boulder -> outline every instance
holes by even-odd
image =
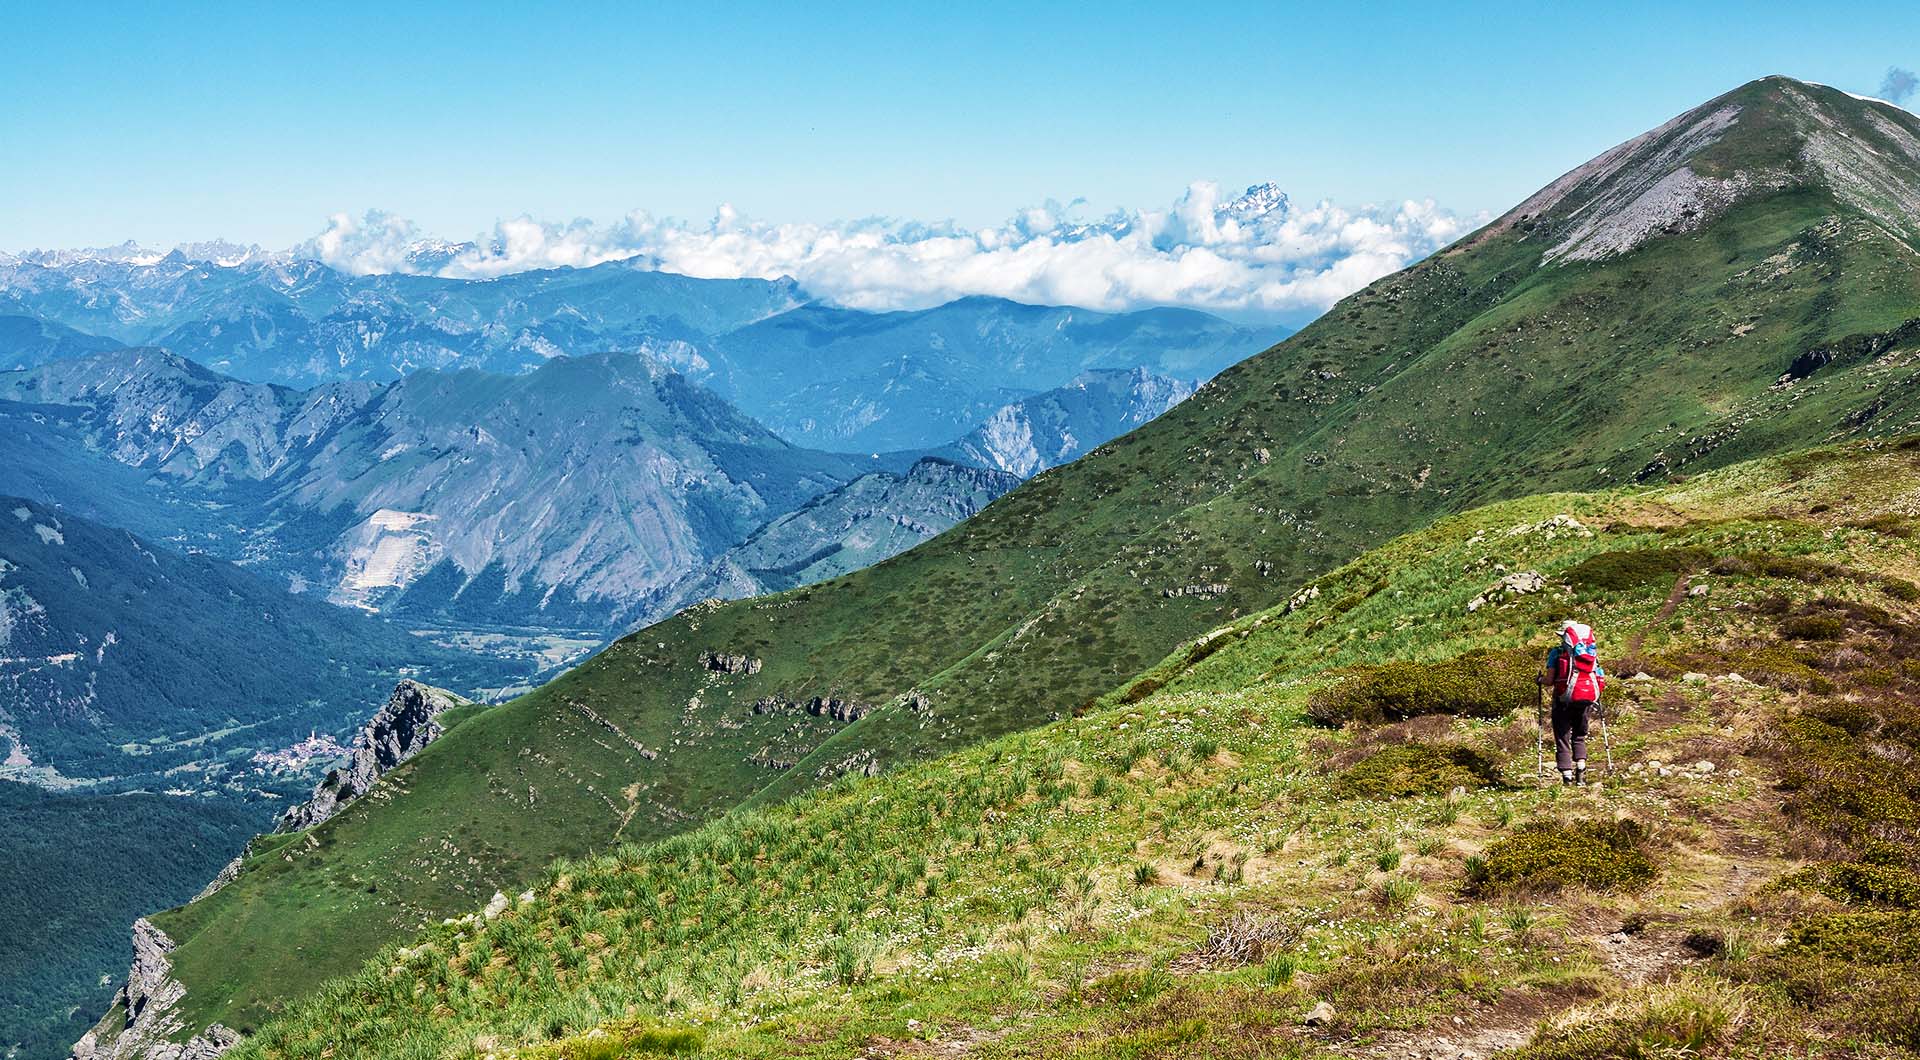
[[[1474,612],[1485,606],[1517,596],[1538,593],[1546,587],[1546,580],[1539,572],[1529,570],[1505,574],[1500,580],[1469,602],[1466,610]]]

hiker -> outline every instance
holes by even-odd
[[[1551,716],[1556,752],[1556,764],[1564,785],[1584,784],[1587,765],[1587,741],[1592,720],[1600,708],[1600,697],[1605,685],[1605,673],[1597,658],[1597,646],[1592,629],[1587,625],[1569,620],[1562,625],[1559,643],[1547,655],[1543,684],[1550,681],[1553,689]]]

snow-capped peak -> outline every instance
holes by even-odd
[[[471,241],[452,241],[434,238],[423,238],[408,244],[403,254],[408,272],[434,274],[457,259],[478,252],[479,246]]]
[[[1221,205],[1216,211],[1221,220],[1231,219],[1243,223],[1254,221],[1270,213],[1285,213],[1289,205],[1289,197],[1276,182],[1264,182],[1248,187],[1242,195]]]
[[[169,251],[150,248],[129,240],[116,246],[58,250],[31,250],[9,255],[0,255],[0,261],[26,263],[55,268],[87,263],[102,263],[141,267],[155,265],[170,259],[177,262],[233,267],[278,259],[283,256],[266,251],[257,244],[242,245],[219,239],[181,244]]]

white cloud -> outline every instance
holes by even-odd
[[[413,272],[478,279],[537,268],[582,267],[630,257],[645,267],[708,278],[791,276],[812,294],[853,308],[919,308],[974,294],[1112,310],[1168,305],[1265,315],[1312,313],[1464,235],[1482,219],[1464,219],[1426,201],[1351,208],[1324,202],[1300,209],[1273,185],[1259,185],[1238,198],[1224,199],[1217,184],[1198,182],[1165,210],[1122,211],[1091,222],[1074,218],[1079,203],[1051,203],[1021,211],[1000,227],[972,229],[881,218],[834,224],[779,224],[745,218],[726,205],[704,226],[636,212],[605,227],[584,221],[556,224],[523,217],[497,224],[492,233],[458,244],[423,238],[414,223],[375,211],[358,218],[342,214],[295,252],[355,273]]]

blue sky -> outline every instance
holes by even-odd
[[[1428,200],[1463,216],[1498,211],[1598,151],[1750,78],[1777,72],[1873,93],[1891,66],[1920,67],[1920,4],[1701,4],[1683,5],[1112,5],[958,4],[466,6],[425,2],[400,5],[12,5],[0,46],[0,249],[227,238],[280,248],[317,234],[332,214],[384,209],[431,234],[465,239],[507,217],[614,220],[630,212],[706,220],[722,202],[765,222],[812,223],[876,216],[988,226],[1046,200],[1086,199],[1085,211],[1168,206],[1196,179],[1233,189],[1272,179],[1299,203]]]
[[[1271,178],[1299,199],[1433,198],[1453,210],[1496,210],[1598,150],[1749,78],[1777,71],[1870,93],[1891,65],[1920,66],[1920,5],[1630,5],[1589,12],[1581,5],[1220,5],[839,4],[811,11],[807,5],[513,5],[475,13],[458,4],[401,5],[14,5],[0,46],[0,247],[225,237],[282,244],[314,234],[328,213],[379,207],[415,219],[427,230],[465,236],[506,215],[609,217],[633,209],[702,217],[723,200],[757,216],[819,221],[879,213],[985,224],[1042,199],[1084,197],[1100,208],[1162,201],[1196,178],[1241,185]]]

